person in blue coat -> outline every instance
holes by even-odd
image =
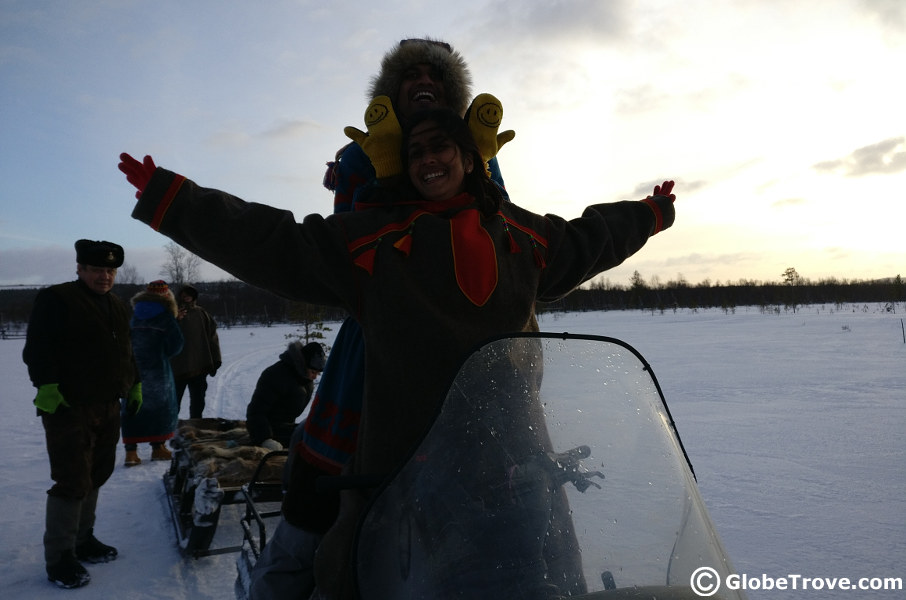
[[[178,309],[175,299],[166,282],[159,280],[150,283],[145,290],[133,297],[131,301],[134,312],[130,323],[133,351],[142,378],[143,392],[143,403],[140,411],[134,412],[124,405],[122,416],[122,438],[126,450],[125,467],[141,465],[137,450],[139,443],[149,443],[152,449],[151,460],[170,460],[172,454],[163,444],[175,434],[178,418],[178,405],[173,374],[169,359],[183,350],[184,337],[176,319]]]

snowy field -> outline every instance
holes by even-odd
[[[906,348],[902,332],[903,306],[893,315],[874,305],[866,307],[805,306],[799,312],[767,315],[754,308],[671,313],[629,312],[574,313],[542,318],[542,330],[603,335],[619,338],[636,348],[653,367],[696,472],[702,494],[737,571],[757,580],[800,577],[817,578],[906,578]],[[93,581],[85,588],[62,592],[45,580],[42,542],[45,494],[50,482],[42,428],[30,400],[35,396],[20,356],[24,340],[0,340],[0,376],[3,382],[4,433],[0,438],[0,508],[0,597],[13,599],[88,598],[196,600],[234,598],[235,554],[186,560],[178,551],[161,479],[168,463],[148,463],[124,469],[122,445],[114,476],[101,490],[96,531],[101,540],[119,547],[120,557],[113,563],[88,566]],[[260,371],[277,359],[294,327],[222,329],[223,366],[210,385],[206,415],[241,420]],[[906,592],[804,590],[800,590],[749,590],[751,599],[822,598],[904,598]],[[223,514],[219,534],[231,535]],[[239,543],[237,539],[215,540],[227,544]]]

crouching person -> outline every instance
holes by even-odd
[[[246,413],[247,427],[252,443],[270,450],[281,450],[288,445],[298,418],[307,406],[313,392],[314,381],[325,366],[326,358],[322,346],[315,342],[304,345],[298,340],[290,343],[277,362],[265,369],[260,376]]]

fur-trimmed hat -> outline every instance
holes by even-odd
[[[173,294],[164,280],[156,280],[148,284],[145,289],[139,292],[131,298],[131,303],[135,311],[136,316],[140,318],[150,318],[158,313],[159,309],[155,310],[151,307],[158,305],[162,306],[175,317],[178,315],[178,307]]]
[[[75,242],[76,257],[77,263],[91,266],[113,268],[119,268],[124,263],[124,251],[122,247],[114,243],[106,241],[94,241],[85,239],[81,239]]]
[[[460,115],[464,115],[471,100],[471,90],[472,80],[467,64],[461,55],[448,43],[428,38],[402,40],[387,52],[382,59],[380,73],[373,78],[370,86],[368,100],[381,95],[386,95],[395,102],[402,84],[406,70],[417,64],[430,64],[443,75],[444,91],[450,108]]]

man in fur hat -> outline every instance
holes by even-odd
[[[123,302],[111,292],[117,271],[125,259],[122,247],[111,242],[83,240],[75,242],[78,280],[44,288],[36,296],[29,322],[23,355],[32,383],[38,390],[34,403],[44,426],[53,485],[48,491],[44,540],[47,579],[63,588],[81,587],[90,581],[90,576],[80,562],[107,562],[117,557],[117,550],[97,540],[93,532],[99,489],[113,473],[120,430],[120,399],[124,397],[130,410],[137,411],[142,403],[140,379],[131,347],[128,310]]]
[[[363,391],[364,367],[364,343],[359,326],[353,319],[347,319],[340,328],[318,388],[298,448],[293,449],[304,459],[297,463],[284,506],[289,522],[309,530],[323,533],[335,517],[336,498],[314,497],[314,479],[323,474],[337,475],[348,460],[355,442],[358,421]],[[392,99],[394,111],[401,122],[420,110],[447,106],[463,116],[470,107],[472,78],[463,56],[446,42],[425,38],[400,40],[383,56],[379,73],[372,78],[367,94],[368,99],[383,95]],[[335,193],[334,213],[347,212],[368,193],[377,176],[371,161],[358,143],[353,142],[339,151],[337,161],[331,164],[324,184]],[[503,182],[495,158],[488,163],[492,178],[503,191]]]

